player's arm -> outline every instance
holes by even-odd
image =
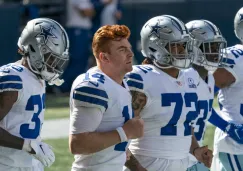
[[[132,98],[132,106],[134,113],[135,116],[140,116],[140,113],[146,104],[147,102],[147,98],[145,94],[138,91],[131,90]]]
[[[229,123],[221,118],[212,107],[212,113],[208,121],[215,126],[219,128],[223,131],[225,131],[227,126],[228,126]]]
[[[212,115],[210,117],[208,121],[214,125],[219,128],[224,132],[225,132],[235,141],[240,144],[243,144],[243,126],[242,124],[238,124],[230,123],[224,120],[218,115],[214,109],[212,109]]]
[[[146,95],[143,93],[136,91],[131,90],[133,91],[131,91],[132,97],[132,106],[134,113],[135,116],[139,116],[141,111],[142,111],[143,107],[146,105],[147,99]],[[125,166],[131,170],[132,171],[143,171],[147,170],[143,168],[139,162],[131,152],[130,160],[127,160],[125,164]]]
[[[14,104],[17,101],[18,97],[18,92],[16,91],[7,91],[0,93],[0,121],[4,120],[3,119],[8,113],[11,109]],[[10,134],[9,132],[4,129],[0,127],[0,146],[17,149],[21,150],[23,146],[24,142],[24,139]]]
[[[191,143],[190,152],[193,156],[195,151],[195,150],[200,147],[196,138],[194,134],[194,130],[192,127],[192,139]]]
[[[70,130],[69,143],[70,151],[74,154],[88,154],[97,152],[121,142],[120,139],[118,132],[115,130],[104,132],[95,132],[101,122],[103,113],[102,113],[100,109],[96,108],[92,108],[80,106],[75,108],[75,109],[71,114],[71,120],[70,118],[71,123],[70,128],[72,129]]]
[[[228,87],[229,86],[236,81],[236,79],[227,69],[223,68],[218,68],[214,73],[213,75],[215,80],[215,85],[219,88],[221,89],[222,88]]]
[[[126,161],[125,166],[131,170],[129,171],[146,171],[146,169],[142,167],[140,163],[139,162],[131,152],[129,149],[128,149],[131,155],[130,154],[130,159]]]
[[[190,151],[191,154],[195,156],[197,160],[203,163],[209,168],[211,167],[212,159],[213,158],[212,151],[206,146],[200,147],[196,138],[194,134],[194,130],[192,127],[192,141]]]
[[[70,151],[74,154],[89,154],[97,152],[119,143],[127,141],[129,139],[137,138],[143,135],[143,129],[142,127],[143,123],[141,119],[131,119],[126,122],[122,127],[110,131],[98,132],[96,130],[99,126],[101,122],[103,115],[105,111],[108,107],[108,97],[105,90],[99,89],[92,87],[85,86],[75,89],[73,94],[72,107],[72,111],[71,115],[69,143]]]
[[[72,0],[71,3],[72,3],[72,7],[79,12],[82,17],[84,16],[85,17],[93,17],[95,14],[94,8],[93,7],[90,1],[91,0]]]

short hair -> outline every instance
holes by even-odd
[[[144,61],[143,59],[142,65],[146,65],[149,64],[153,65],[154,64],[152,59],[147,57],[145,57]]]
[[[92,45],[93,54],[96,58],[98,56],[100,52],[108,52],[109,54],[109,45],[110,41],[118,41],[125,38],[125,39],[129,39],[130,35],[130,30],[127,26],[123,25],[107,25],[99,28],[94,35]]]

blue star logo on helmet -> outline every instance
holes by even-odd
[[[150,35],[155,34],[158,38],[159,36],[159,30],[162,29],[158,24],[157,22],[156,25],[152,26],[150,26],[152,30],[151,29]]]
[[[240,14],[240,21],[243,21],[243,14]]]
[[[41,25],[40,26],[41,32],[35,36],[38,37],[42,37],[43,38],[43,42],[45,45],[49,37],[53,38],[57,38],[52,32],[52,31],[54,27],[55,26],[52,26],[48,28],[46,28]]]

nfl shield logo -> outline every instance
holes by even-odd
[[[176,81],[176,83],[180,86],[182,86],[182,83],[180,81]]]

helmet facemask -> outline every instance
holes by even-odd
[[[154,60],[155,65],[161,68],[169,68],[174,67],[180,69],[185,69],[190,67],[193,60],[193,39],[192,39],[188,36],[183,39],[179,41],[168,41],[158,40],[160,39],[154,40],[154,42],[157,46],[156,48],[157,50],[150,48],[151,51],[154,51],[151,55]]]
[[[226,41],[223,38],[216,41],[204,41],[206,42],[194,41],[198,43],[196,44],[197,50],[194,50],[195,56],[193,63],[197,64],[195,65],[203,66],[206,70],[211,71],[215,71],[217,68],[222,66],[223,57],[226,57],[226,49],[227,45]]]
[[[32,72],[36,73],[36,74],[40,75],[40,77],[46,81],[51,85],[55,84],[55,85],[59,86],[65,81],[59,78],[63,73],[66,67],[67,67],[69,56],[68,58],[68,53],[64,52],[62,55],[54,53],[53,51],[46,46],[44,45],[39,45],[39,51],[43,53],[40,53],[40,55],[39,60],[32,59],[31,54],[27,59],[28,63]]]

